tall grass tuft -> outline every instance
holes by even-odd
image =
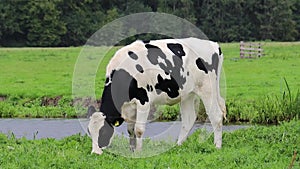
[[[292,94],[290,88],[285,78],[284,77],[284,81],[288,91],[287,90],[287,95],[285,91],[283,93],[282,101],[283,101],[282,105],[284,110],[285,110],[287,117],[291,117],[290,118],[286,120],[292,120],[290,119],[295,118],[299,119],[300,115],[300,94],[299,89],[294,97]]]
[[[228,115],[228,122],[245,122],[265,124],[277,124],[282,121],[289,121],[293,119],[299,119],[300,115],[300,94],[299,89],[294,96],[291,90],[286,79],[284,78],[285,89],[281,95],[270,94],[261,99],[257,100],[249,101],[247,102],[239,100],[231,100],[227,101]]]

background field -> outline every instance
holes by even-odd
[[[239,59],[239,43],[227,43],[221,44],[225,59],[223,65],[222,88],[222,93],[227,96],[228,122],[278,123],[278,121],[289,120],[295,117],[299,119],[300,100],[299,96],[300,76],[300,42],[264,42],[265,56],[259,59]],[[76,114],[72,106],[74,102],[72,98],[72,82],[73,72],[77,58],[82,48],[77,47],[75,48],[0,48],[0,87],[0,94],[1,98],[0,105],[0,117],[76,117],[85,113],[84,111],[80,114]],[[100,98],[105,78],[105,66],[118,47],[114,47],[107,55],[99,67],[96,80],[96,92],[97,98]],[[178,106],[172,108],[162,108],[162,114],[159,120],[173,120],[178,118]],[[206,118],[201,108],[199,114],[199,121]]]

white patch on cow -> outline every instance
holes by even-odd
[[[166,64],[165,60],[160,57],[158,57],[158,63],[163,63],[165,66]]]
[[[131,51],[140,56],[141,55],[145,55],[145,49],[146,49],[143,42],[138,40],[129,45],[126,46],[118,50],[115,54],[111,59],[108,64],[106,70],[106,77],[109,77],[111,72],[115,69],[123,66],[126,65],[125,63],[133,63],[137,61],[130,59],[130,56],[128,56],[128,52]],[[132,67],[131,68],[132,70],[134,68],[133,64],[132,64],[127,65]],[[138,58],[138,62],[140,59],[141,58]]]

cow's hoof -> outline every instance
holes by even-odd
[[[138,148],[134,149],[134,152],[141,152],[142,150],[142,148]]]
[[[181,146],[183,142],[181,141],[177,141],[177,145],[180,146]]]
[[[221,149],[222,145],[221,147],[221,144],[215,144],[216,148],[217,149]]]
[[[221,141],[219,140],[215,141],[214,143],[217,149],[221,149],[222,145],[222,139]]]
[[[96,153],[94,154],[101,155],[103,153],[102,149],[98,148],[96,150],[92,150],[91,154]]]
[[[221,149],[221,146],[216,146],[216,149]]]
[[[135,148],[130,146],[130,151],[135,152]]]

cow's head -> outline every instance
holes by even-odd
[[[88,130],[92,139],[92,153],[101,154],[102,154],[102,150],[109,146],[111,142],[114,132],[114,127],[106,121],[106,116],[104,116],[102,112],[94,112],[90,117],[90,122],[88,126]]]

